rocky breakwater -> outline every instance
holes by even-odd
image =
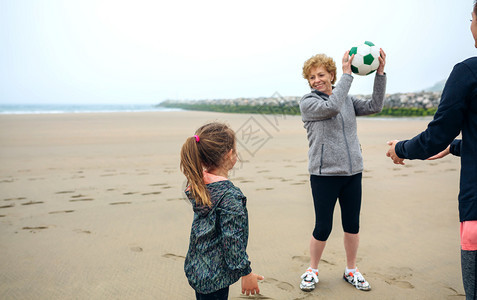
[[[299,107],[300,96],[282,96],[277,93],[270,97],[223,99],[180,100],[167,100],[158,104],[159,107],[178,108],[189,110],[212,111],[237,113],[292,114],[296,115],[300,114]],[[379,115],[412,116],[417,116],[434,115],[440,100],[441,92],[414,92],[412,93],[403,93],[387,94],[385,97],[383,112]],[[354,97],[364,99],[369,99],[371,95],[354,95]]]
[[[441,92],[419,92],[415,93],[398,93],[394,94],[386,95],[384,105],[384,107],[393,108],[417,108],[428,109],[437,108],[440,102]]]

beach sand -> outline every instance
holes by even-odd
[[[226,121],[237,133],[240,159],[229,178],[247,195],[250,229],[248,252],[254,272],[265,276],[258,299],[464,299],[460,267],[459,227],[457,206],[460,160],[453,155],[437,161],[407,161],[405,166],[394,165],[385,155],[388,140],[410,138],[425,128],[430,119],[358,119],[358,128],[364,156],[363,197],[361,216],[361,240],[357,265],[373,287],[371,292],[358,291],[342,279],[345,261],[339,210],[336,206],[333,230],[320,264],[320,281],[315,291],[306,294],[299,289],[300,276],[309,265],[309,242],[314,222],[314,216],[307,164],[307,140],[300,116],[245,115],[198,112],[142,112],[129,113],[0,115],[0,299],[194,299],[194,292],[189,286],[183,270],[193,212],[183,193],[185,180],[179,169],[179,151],[185,139],[193,135],[196,128],[209,121]],[[242,299],[239,282],[231,286],[229,299]]]

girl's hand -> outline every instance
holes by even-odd
[[[380,54],[379,59],[378,57],[380,63],[377,69],[377,74],[382,75],[384,75],[384,69],[386,61],[386,55],[384,51],[380,47]]]
[[[346,51],[343,57],[342,62],[342,68],[343,74],[350,74],[350,76],[352,72],[351,69],[351,63],[354,57],[354,53],[350,58],[349,55],[349,51],[350,50]]]
[[[242,294],[246,294],[247,296],[252,295],[259,294],[260,292],[258,285],[258,280],[263,280],[264,278],[263,276],[252,273],[249,274],[245,276],[242,276],[241,284],[242,288]]]

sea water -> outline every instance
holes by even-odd
[[[182,109],[175,109],[159,107],[152,104],[0,104],[0,114],[47,114],[70,113],[84,113],[119,112],[138,112],[161,111],[179,111]]]

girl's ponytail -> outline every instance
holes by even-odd
[[[203,166],[201,161],[197,138],[195,137],[189,137],[186,141],[182,147],[181,152],[181,159],[180,166],[181,170],[187,179],[187,183],[190,188],[191,194],[198,204],[211,206],[210,196],[204,182],[203,177]]]
[[[191,194],[198,205],[211,205],[210,195],[204,182],[203,175],[204,170],[210,172],[221,167],[224,161],[225,155],[231,150],[235,150],[235,133],[225,124],[214,122],[202,126],[196,132],[194,136],[188,138],[182,147],[181,152],[181,159],[180,166],[181,170],[187,179]]]

